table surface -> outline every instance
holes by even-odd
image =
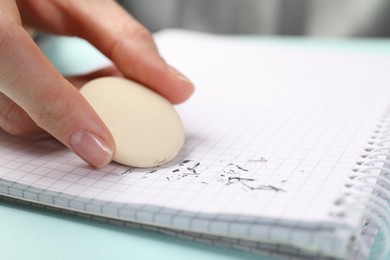
[[[254,255],[236,250],[221,248],[181,239],[153,231],[144,230],[105,223],[80,217],[19,204],[14,202],[0,201],[0,259],[158,259],[181,259],[186,258],[186,260],[199,259],[258,259]]]
[[[2,200],[0,200],[0,259],[154,259],[158,258],[167,259],[180,259],[184,257],[188,260],[196,259],[270,259],[241,251],[213,246],[178,238],[152,231],[109,224],[76,216]],[[72,74],[82,71],[81,67],[91,69],[98,64],[108,64],[108,61],[86,43],[74,38],[49,37],[42,43],[41,48],[57,67],[65,74]],[[271,43],[320,48],[336,48],[351,51],[385,52],[390,53],[390,40],[368,40],[350,41],[322,39],[312,40],[292,38],[252,37],[245,36],[250,40],[260,40]],[[75,61],[80,57],[80,53],[91,58]]]

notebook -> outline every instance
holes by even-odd
[[[190,100],[176,107],[183,121],[186,132],[186,141],[180,153],[170,162],[159,167],[144,169],[133,168],[113,163],[102,169],[93,169],[55,140],[26,140],[0,132],[0,192],[2,196],[114,220],[133,225],[147,226],[168,234],[222,246],[290,259],[368,258],[373,241],[378,230],[383,232],[384,246],[380,256],[385,257],[389,251],[387,243],[390,232],[389,186],[390,122],[390,53],[357,51],[352,49],[325,48],[315,45],[283,44],[251,38],[207,34],[176,30],[167,30],[156,34],[155,38],[162,56],[171,64],[186,74],[195,84],[196,92]]]

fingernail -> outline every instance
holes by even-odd
[[[174,68],[168,65],[169,69],[169,70],[176,78],[182,82],[186,83],[185,84],[181,84],[179,91],[179,92],[175,93],[180,96],[179,97],[176,102],[174,100],[174,103],[181,103],[193,94],[195,88],[194,87],[193,83],[185,76],[177,70]]]
[[[90,132],[86,131],[77,131],[72,134],[71,138],[70,143],[74,152],[80,156],[81,158],[97,168],[100,168],[105,166],[112,160],[113,152],[111,148],[101,139],[95,135]]]
[[[170,66],[168,66],[171,73],[178,79],[187,83],[191,85],[193,85],[191,81],[185,76],[176,69]]]

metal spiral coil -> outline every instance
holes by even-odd
[[[355,244],[353,250],[358,251],[363,255],[368,256],[370,253],[370,245],[363,239],[364,227],[369,224],[374,225],[377,229],[382,231],[383,239],[382,248],[380,254],[375,258],[384,259],[390,252],[390,206],[389,202],[390,198],[390,108],[382,118],[373,134],[367,142],[367,146],[356,163],[348,179],[345,184],[345,192],[335,202],[335,208],[330,214],[334,217],[338,218],[361,217],[361,212],[363,209],[364,215],[362,222],[362,230],[355,234]]]

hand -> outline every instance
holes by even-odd
[[[46,132],[53,136],[71,149],[83,159],[95,167],[103,167],[111,161],[115,150],[115,143],[107,128],[76,88],[94,77],[106,75],[122,75],[142,83],[164,96],[173,103],[179,103],[187,99],[193,92],[193,86],[184,76],[166,64],[159,55],[150,33],[113,0],[0,0],[0,127],[13,135],[28,135]],[[113,61],[114,67],[84,76],[65,79],[53,66],[42,53],[23,26],[62,35],[77,36],[87,40]]]

